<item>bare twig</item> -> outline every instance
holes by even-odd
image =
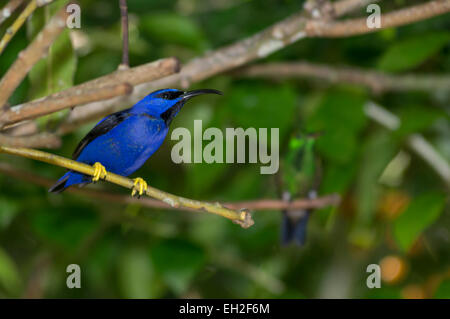
[[[410,148],[427,162],[444,181],[448,185],[450,185],[450,166],[447,160],[443,158],[427,140],[421,134],[415,134],[408,137],[407,142]],[[380,124],[391,130],[395,130],[399,128],[401,124],[400,119],[393,113],[371,101],[365,105],[365,112],[368,117]]]
[[[0,128],[5,127],[11,124],[55,112],[65,108],[73,107],[82,104],[130,94],[132,90],[132,86],[145,82],[154,80],[174,73],[179,71],[179,61],[175,58],[167,58],[126,70],[120,70],[110,74],[84,83],[35,101],[30,102],[15,106],[4,112],[0,117]]]
[[[97,88],[82,90],[81,89],[75,90],[70,89],[69,94],[65,94],[65,91],[53,94],[43,99],[17,106],[6,111],[0,118],[0,127],[6,124],[10,124],[52,113],[70,107],[85,103],[107,99],[118,96],[126,95],[131,93],[133,88],[129,83],[119,83],[114,85]]]
[[[26,7],[23,12],[19,15],[12,25],[6,30],[6,32],[3,37],[0,41],[0,54],[2,53],[7,45],[27,19],[37,7],[37,3],[36,0],[32,0]]]
[[[450,0],[435,0],[402,9],[392,12],[383,14],[381,18],[382,19],[381,28],[370,28],[368,27],[366,18],[352,19],[341,21],[309,20],[305,28],[306,35],[310,37],[344,37],[361,34],[376,32],[382,29],[404,25],[423,20],[446,13],[450,11]]]
[[[23,0],[10,0],[0,11],[0,25],[13,14],[16,9],[23,3]]]
[[[0,107],[2,107],[36,62],[38,61],[47,53],[50,46],[53,42],[64,29],[67,17],[66,6],[64,6],[51,20],[37,36],[33,42],[23,51],[19,53],[19,56],[0,81]]]
[[[183,207],[200,212],[206,212],[219,215],[229,219],[246,229],[254,224],[250,212],[246,209],[239,211],[229,209],[218,203],[211,203],[198,201],[174,195],[149,186],[146,191],[146,195],[159,200],[175,208]],[[60,156],[36,150],[25,148],[15,148],[4,146],[0,146],[0,153],[10,154],[24,157],[40,161],[59,166],[88,175],[93,176],[95,171],[93,167],[89,165],[71,160]],[[107,172],[105,180],[129,189],[134,189],[134,184],[133,180],[127,178],[110,172]]]
[[[419,134],[413,134],[408,137],[408,143],[409,147],[415,151],[419,156],[433,168],[446,183],[450,187],[450,167],[449,162],[440,155],[436,150],[432,144],[425,139],[423,135]]]
[[[342,16],[355,10],[364,7],[369,6],[367,5],[372,4],[382,1],[380,0],[344,0],[333,3],[334,12],[336,16]]]
[[[311,209],[316,209],[323,208],[329,206],[335,206],[339,205],[340,201],[340,196],[336,194],[329,195],[313,199],[294,199],[289,202],[283,200],[261,199],[249,201],[242,201],[234,203],[224,203],[224,205],[233,209],[239,209],[239,207],[245,207],[252,210],[288,210]]]
[[[450,91],[450,76],[412,74],[404,75],[392,75],[386,73],[356,68],[338,67],[307,62],[287,62],[285,63],[275,63],[252,65],[238,70],[232,74],[247,77],[261,77],[271,79],[282,79],[288,77],[314,77],[334,83],[338,83],[345,82],[369,87],[375,93],[381,93],[387,91],[404,91],[415,90],[440,91]]]
[[[27,19],[37,8],[53,1],[54,0],[31,0],[24,10],[17,18],[11,26],[7,30],[3,37],[0,41],[0,54],[2,53],[7,45]],[[4,11],[3,14],[4,16]]]
[[[119,69],[125,69],[129,67],[129,42],[128,21],[128,14],[127,1],[125,0],[119,0],[120,9],[121,15],[122,37],[123,44],[122,53],[122,62],[120,66],[119,65]]]
[[[316,209],[331,206],[337,206],[340,202],[340,198],[338,194],[334,194],[310,200],[312,199],[294,199],[290,203],[282,200],[262,199],[258,199],[246,201],[228,202],[221,203],[226,207],[236,210],[244,209],[245,208],[254,211],[267,211],[265,210],[276,211],[281,209],[288,210],[308,209],[312,208]],[[94,189],[71,187],[66,190],[66,192],[77,194],[96,199],[103,200],[110,203],[115,203],[128,204],[137,203],[145,207],[163,209],[191,211],[193,210],[184,206],[177,207],[173,207],[161,201],[149,198],[142,198],[138,199],[125,195],[107,192]],[[5,163],[0,163],[0,172],[12,177],[17,178],[45,187],[51,187],[55,182],[55,180],[49,179],[28,171],[24,171]]]
[[[57,148],[61,146],[61,139],[57,136],[53,134],[49,133],[40,133],[29,136],[11,136],[0,134],[0,145],[15,147],[29,147],[31,146],[39,148]]]

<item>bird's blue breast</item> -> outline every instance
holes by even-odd
[[[104,134],[99,136],[89,143],[82,151],[77,160],[91,165],[96,162],[100,162],[109,171],[120,175],[127,176],[131,174],[141,167],[145,162],[161,145],[168,132],[168,128],[162,119],[143,114],[138,115],[134,114]]]

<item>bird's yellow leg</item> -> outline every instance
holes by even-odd
[[[138,193],[138,197],[139,197],[145,193],[143,192],[146,192],[148,187],[146,181],[139,177],[134,179],[134,184],[131,196],[135,196],[136,193]]]
[[[95,170],[94,173],[92,180],[93,182],[97,182],[98,180],[106,178],[107,173],[105,168],[100,162],[96,162],[93,166]]]

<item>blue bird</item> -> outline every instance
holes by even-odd
[[[202,89],[185,92],[177,89],[162,89],[151,93],[137,103],[131,108],[114,113],[101,120],[80,142],[73,153],[72,158],[79,162],[94,166],[95,172],[93,177],[73,171],[69,171],[64,175],[50,188],[49,192],[59,193],[73,185],[83,185],[106,178],[107,171],[124,176],[128,176],[140,168],[147,160],[162,144],[168,132],[170,123],[189,99],[198,95],[212,93],[221,95],[222,92],[211,89]],[[142,195],[147,188],[147,183],[141,178],[135,178],[132,196],[136,194]]]

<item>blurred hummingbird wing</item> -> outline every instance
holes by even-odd
[[[126,109],[112,114],[106,117],[97,124],[79,143],[76,148],[72,155],[72,159],[77,159],[85,147],[92,141],[98,137],[108,132],[126,119],[131,116],[130,109]]]

